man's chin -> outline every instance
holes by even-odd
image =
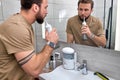
[[[87,17],[85,16],[79,16],[82,21],[85,17],[85,20],[87,20],[88,19],[90,15],[88,16]]]
[[[38,21],[37,19],[37,23],[41,24],[45,21],[44,20]]]
[[[87,18],[84,16],[80,16],[81,19]]]

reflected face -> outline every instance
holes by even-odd
[[[42,4],[40,5],[38,13],[36,15],[36,21],[40,24],[42,24],[44,21],[44,19],[47,15],[47,10],[48,4],[47,0],[43,0]]]
[[[78,14],[82,20],[84,17],[86,18],[89,17],[92,12],[91,5],[90,3],[80,3],[78,7]]]

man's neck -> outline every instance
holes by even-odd
[[[35,18],[34,15],[31,15],[32,13],[30,15],[29,11],[21,10],[20,13],[27,21],[30,25],[34,23],[35,22]]]

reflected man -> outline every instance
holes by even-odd
[[[94,2],[91,0],[79,0],[78,3],[78,15],[76,15],[70,18],[67,23],[67,29],[66,27],[67,37],[67,42],[70,43],[75,43],[85,45],[92,46],[101,47],[105,47],[106,43],[105,33],[104,32],[102,24],[99,19],[91,15],[91,14],[93,11]],[[87,40],[83,40],[82,37],[83,33],[84,34],[87,36]],[[85,20],[86,24],[83,28],[82,26],[83,20]]]

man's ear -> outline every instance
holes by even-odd
[[[93,11],[93,7],[91,10],[91,14]]]
[[[36,4],[33,4],[33,9],[35,13],[39,11],[40,7]]]

